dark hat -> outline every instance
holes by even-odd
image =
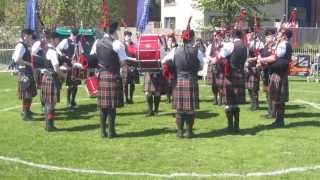
[[[111,22],[109,25],[109,30],[107,31],[111,34],[114,34],[118,28],[119,25],[118,22]]]
[[[79,30],[78,29],[74,29],[70,32],[74,35],[77,36],[79,34]]]
[[[238,38],[241,39],[243,36],[243,34],[241,30],[240,30],[235,29],[235,31],[234,29],[232,35],[234,38]]]
[[[53,31],[54,32],[49,32],[45,33],[47,34],[47,39],[53,39],[60,38],[60,36],[57,32]]]
[[[124,36],[132,36],[132,32],[128,31],[124,31]]]
[[[33,35],[34,33],[35,32],[31,29],[28,28],[24,29],[21,31],[22,36],[23,35]]]

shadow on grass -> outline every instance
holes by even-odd
[[[100,124],[86,124],[88,125],[73,126],[75,127],[65,128],[58,128],[58,132],[59,131],[75,132],[88,131],[94,130],[100,128]],[[120,126],[120,127],[122,126],[126,126],[127,124],[120,123],[116,123],[116,128]]]
[[[98,124],[92,124],[88,125],[85,125],[77,126],[69,128],[58,128],[58,132],[59,131],[75,132],[88,131],[97,129],[101,126]]]
[[[91,113],[95,113],[97,112],[97,108],[96,104],[87,104],[83,105],[78,105],[75,109],[65,108],[57,109],[56,112],[56,116],[57,116],[56,120],[79,120],[77,119],[86,120],[91,118],[95,115],[88,115]],[[61,114],[61,118],[60,116]]]
[[[210,111],[197,111],[196,114],[196,119],[211,119],[211,118],[219,116],[219,115],[218,113],[214,113]]]
[[[318,117],[320,120],[320,113],[303,112],[302,112],[297,112],[295,113],[285,114],[285,118],[305,118]]]
[[[176,133],[176,130],[174,129],[165,128],[161,128],[159,129],[147,129],[142,131],[136,132],[128,132],[120,134],[119,133],[119,138],[128,138],[141,137],[145,137],[156,136],[166,134]]]
[[[287,110],[294,110],[301,109],[305,109],[306,107],[302,105],[286,105],[285,108]],[[268,107],[264,106],[265,107],[259,107],[259,110],[268,110]]]
[[[248,135],[255,135],[260,132],[274,129],[278,129],[269,124],[270,125],[260,125],[250,128],[245,129],[241,129],[240,133],[236,133],[228,132],[224,129],[220,129],[211,131],[209,132],[197,134],[196,133],[195,138],[210,138],[226,136],[231,135],[241,136]],[[302,122],[295,122],[287,124],[283,129],[299,127],[313,126],[314,127],[320,127],[320,121],[304,121]]]

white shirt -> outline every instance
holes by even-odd
[[[281,57],[285,56],[286,52],[287,43],[289,42],[286,41],[282,41],[277,45],[276,50],[275,52],[277,57]]]
[[[57,72],[59,67],[59,64],[58,55],[57,51],[56,51],[50,48],[54,48],[54,46],[50,44],[48,44],[48,50],[46,54],[46,59],[50,61],[51,61],[51,63],[53,67],[55,72]]]
[[[31,54],[32,56],[36,56],[39,51],[42,50],[41,45],[41,43],[39,39],[38,41],[34,42],[36,43],[33,43],[31,50]]]
[[[68,38],[67,38],[65,39],[64,39],[60,42],[56,48],[58,54],[62,56],[63,55],[62,51],[68,49],[69,47]]]
[[[174,59],[174,57],[176,48],[172,49],[161,61],[162,65],[163,64],[166,62],[171,60],[172,62]],[[198,61],[199,60],[200,64],[200,68],[201,70],[204,64],[205,55],[199,50],[198,49],[197,56]]]
[[[222,47],[219,53],[219,55],[221,58],[225,58],[232,54],[234,50],[234,42],[241,41],[240,39],[234,39],[234,41],[232,42],[224,42]],[[248,54],[248,49],[247,52]]]
[[[21,41],[20,43],[18,43],[15,47],[14,52],[12,56],[12,58],[14,61],[16,63],[21,60],[22,60],[23,56],[26,51],[25,47],[23,45]]]
[[[135,58],[128,57],[125,50],[125,46],[118,40],[114,40],[112,44],[113,49],[117,54],[121,62],[122,61],[129,60],[133,59]],[[97,53],[97,44],[98,40],[96,40],[93,45],[91,50],[90,55],[93,55]],[[105,34],[104,37],[110,37],[110,35],[109,34]]]

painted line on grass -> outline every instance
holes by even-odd
[[[21,105],[16,105],[18,106],[14,106],[6,108],[0,109],[0,112],[6,112],[17,109],[21,108]],[[88,101],[92,99],[89,98],[81,98],[83,99],[78,99],[78,101]],[[42,103],[37,102],[36,103],[32,103],[32,105],[39,105]],[[60,101],[60,103],[63,103],[67,101],[65,101]]]
[[[316,109],[320,109],[320,104],[315,103],[308,101],[306,101],[298,99],[290,102],[288,103],[293,103],[304,104],[308,105]],[[21,105],[16,105],[18,106],[14,106],[6,108],[0,109],[0,112],[5,112],[20,108],[21,108]],[[92,99],[88,97],[88,98],[77,99],[80,101],[87,101],[92,100]],[[200,96],[200,98],[212,98],[212,96]],[[145,96],[134,96],[134,98],[145,98]],[[34,105],[38,105],[41,103],[31,103]],[[62,104],[65,101],[61,101]]]
[[[316,109],[319,109],[320,111],[320,104],[315,103],[308,101],[298,99],[293,101],[296,103],[305,104],[311,106]]]
[[[217,177],[253,177],[272,176],[276,176],[293,173],[299,173],[309,171],[320,170],[320,165],[301,167],[297,167],[278,170],[266,172],[262,172],[242,173],[244,174],[236,173],[209,173],[205,174],[199,173],[178,173],[164,174],[145,172],[115,172],[100,170],[88,169],[72,168],[55,166],[53,165],[41,164],[10,157],[0,156],[0,160],[13,163],[25,165],[30,167],[35,168],[51,171],[61,171],[70,173],[93,174],[99,175],[116,176],[133,176],[156,177],[166,178],[185,177],[196,177],[200,178]]]

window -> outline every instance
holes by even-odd
[[[175,29],[176,19],[175,17],[165,17],[164,28],[169,29]]]
[[[165,0],[165,5],[174,5],[175,4],[175,0]]]

